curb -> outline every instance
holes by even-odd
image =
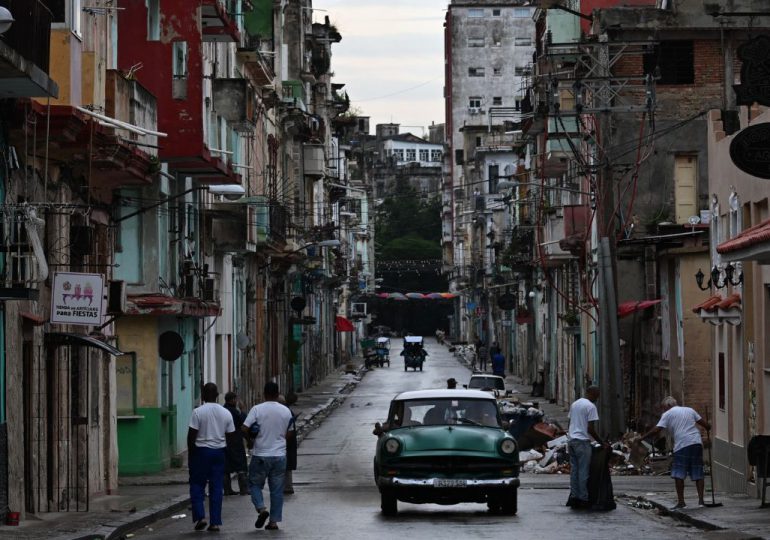
[[[726,537],[744,540],[763,540],[763,537],[754,535],[735,529],[725,528],[691,514],[677,510],[672,510],[662,503],[658,501],[644,497],[638,498],[650,503],[658,510],[660,514],[691,525],[700,529],[708,531],[718,531]]]
[[[187,508],[190,504],[190,498],[188,494],[174,498],[170,502],[158,505],[136,512],[124,520],[118,520],[112,525],[105,525],[98,529],[78,536],[74,536],[69,540],[117,540],[123,538],[128,534],[163,518],[168,517],[178,511]],[[297,427],[299,444],[311,432],[319,426],[322,420],[328,416],[331,412],[344,402],[348,394],[353,391],[367,371],[362,365],[355,374],[358,379],[349,382],[338,391],[341,395],[330,398],[321,408]]]
[[[77,536],[73,536],[70,540],[116,540],[124,537],[130,533],[188,507],[190,503],[190,498],[188,494],[171,499],[170,503],[165,503],[151,507],[137,512],[122,522],[114,525],[105,525],[94,531]]]

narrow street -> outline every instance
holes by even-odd
[[[278,533],[254,529],[255,512],[248,497],[226,497],[224,504],[224,527],[218,538],[251,538],[255,535],[318,539],[357,538],[439,538],[498,537],[515,534],[520,538],[561,538],[567,530],[572,538],[703,538],[703,532],[657,515],[653,512],[633,509],[620,500],[616,511],[606,513],[577,513],[563,506],[567,496],[568,476],[523,475],[519,499],[519,513],[516,517],[491,516],[484,505],[468,504],[452,506],[399,504],[399,515],[394,518],[382,518],[379,509],[379,495],[372,479],[372,461],[376,439],[371,433],[374,422],[385,418],[390,399],[399,391],[443,387],[448,377],[454,377],[462,383],[470,374],[445,348],[428,339],[427,347],[430,355],[423,372],[405,372],[395,337],[391,366],[370,372],[341,406],[304,440],[299,450],[299,470],[295,474],[296,494],[287,497],[282,528]],[[136,539],[166,539],[209,535],[193,532],[188,512],[184,519],[165,519],[136,533]],[[642,493],[653,489],[656,481],[670,481],[666,478],[632,477],[615,477],[615,493]]]

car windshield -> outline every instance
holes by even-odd
[[[493,427],[501,427],[497,406],[494,401],[478,399],[439,398],[433,399],[403,400],[393,402],[391,406],[389,424],[394,427],[403,427],[433,425],[455,425],[460,424]]]
[[[486,389],[505,390],[504,382],[501,378],[493,377],[472,377],[467,388],[472,389]]]

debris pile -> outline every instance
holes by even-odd
[[[560,426],[544,421],[544,412],[538,408],[537,402],[521,403],[502,399],[499,404],[502,417],[508,424],[508,431],[516,438],[520,451],[519,456],[522,472],[540,474],[569,474],[570,466],[567,445],[568,440],[564,430]],[[661,475],[668,473],[671,458],[656,451],[652,445],[641,439],[641,434],[634,432],[627,432],[621,439],[611,443],[612,456],[610,460],[610,469],[612,475]]]

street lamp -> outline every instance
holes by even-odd
[[[710,273],[710,278],[704,288],[703,281],[705,279],[705,275],[700,268],[695,275],[696,282],[699,288],[704,291],[709,290],[712,286],[718,289],[722,289],[730,285],[737,286],[743,283],[743,272],[740,272],[737,279],[733,279],[735,274],[736,267],[731,264],[733,263],[728,263],[724,269],[724,277],[720,283],[721,272],[716,264],[714,265]]]
[[[7,8],[0,6],[0,35],[6,33],[10,28],[15,21],[11,13]]]

